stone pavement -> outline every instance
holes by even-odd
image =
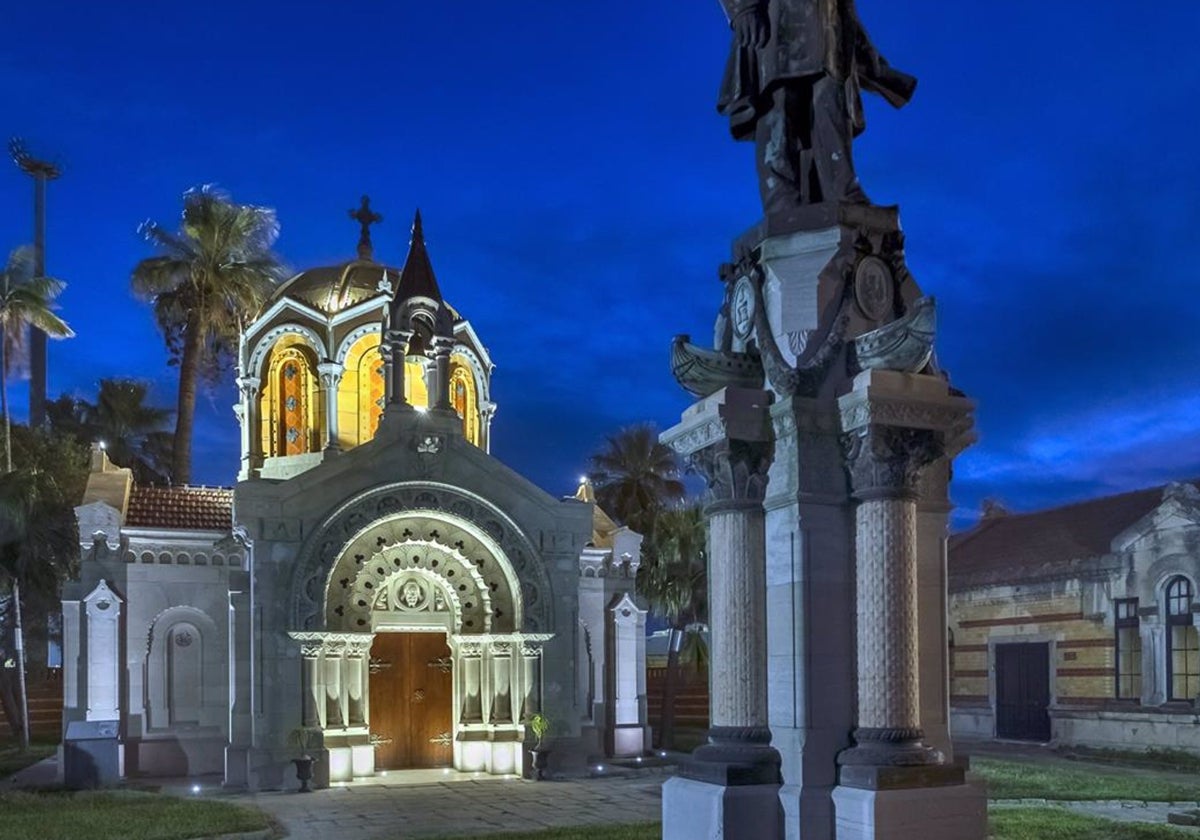
[[[393,773],[397,777],[339,786],[305,795],[289,791],[231,795],[224,799],[256,805],[274,816],[285,827],[291,840],[376,840],[405,840],[441,836],[471,835],[570,826],[657,821],[660,817],[662,774],[652,774],[559,781],[534,782],[525,780],[480,778],[416,784]]]

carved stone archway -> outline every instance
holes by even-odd
[[[482,500],[455,488],[414,484],[380,488],[342,506],[320,527],[298,559],[294,580],[296,633],[304,659],[304,723],[322,729],[332,782],[374,775],[369,689],[370,649],[377,632],[445,631],[451,652],[453,765],[458,770],[499,774],[523,772],[524,720],[540,709],[542,644],[553,636],[539,631],[548,625],[549,584],[532,548],[512,522]]]

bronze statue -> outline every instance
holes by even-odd
[[[867,202],[855,174],[851,155],[852,139],[865,129],[860,90],[864,89],[880,94],[896,108],[910,101],[917,79],[892,68],[872,45],[857,16],[853,0],[723,0],[734,36],[717,108],[728,119],[735,140],[755,140],[762,203],[767,217],[792,227],[805,227],[805,219],[830,220],[841,202]],[[829,211],[815,214],[804,209],[816,205]]]

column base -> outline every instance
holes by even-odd
[[[782,840],[783,820],[778,784],[735,785],[729,786],[704,782],[675,776],[664,783],[662,811],[663,821],[662,840]]]
[[[770,746],[771,734],[769,729],[758,727],[743,728],[733,727],[713,727],[709,732],[709,743],[697,748],[680,766],[676,775],[688,779],[723,786],[782,785],[780,753]]]
[[[945,756],[938,750],[925,744],[920,729],[872,729],[860,728],[854,732],[855,745],[841,752],[837,757],[837,764],[844,768],[851,766],[884,767],[902,768],[946,765]]]
[[[951,786],[882,790],[870,790],[842,785],[835,788],[832,795],[836,818],[836,840],[984,840],[987,836],[987,806],[986,793],[982,785],[958,784]]]

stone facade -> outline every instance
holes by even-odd
[[[404,744],[387,754],[403,766],[440,766],[492,774],[522,773],[527,763],[527,721],[538,712],[550,719],[551,771],[583,770],[590,756],[640,755],[647,747],[644,611],[634,590],[642,538],[605,517],[585,485],[574,498],[554,499],[488,454],[490,359],[469,324],[440,297],[417,218],[407,263],[398,271],[372,262],[368,238],[354,263],[302,273],[285,285],[244,335],[240,363],[241,479],[235,488],[138,488],[97,449],[88,490],[77,511],[84,556],[80,578],[64,589],[65,724],[77,719],[119,720],[127,774],[184,775],[223,772],[227,786],[273,788],[292,784],[290,762],[308,744],[318,785],[374,775],[381,745]],[[394,660],[398,633],[420,638],[423,658]]]
[[[1197,586],[1200,581],[1200,492],[1190,483],[1112,496],[1031,514],[1011,514],[989,504],[979,525],[953,538],[950,550],[951,703],[954,733],[975,738],[1010,737],[1050,741],[1058,745],[1140,750],[1150,748],[1181,749],[1200,754],[1200,737],[1194,732],[1194,709],[1200,694],[1200,646],[1197,642]],[[1011,703],[1028,702],[1040,709],[1034,722],[1011,715]],[[1035,668],[1040,678],[1026,691],[1020,668]]]

